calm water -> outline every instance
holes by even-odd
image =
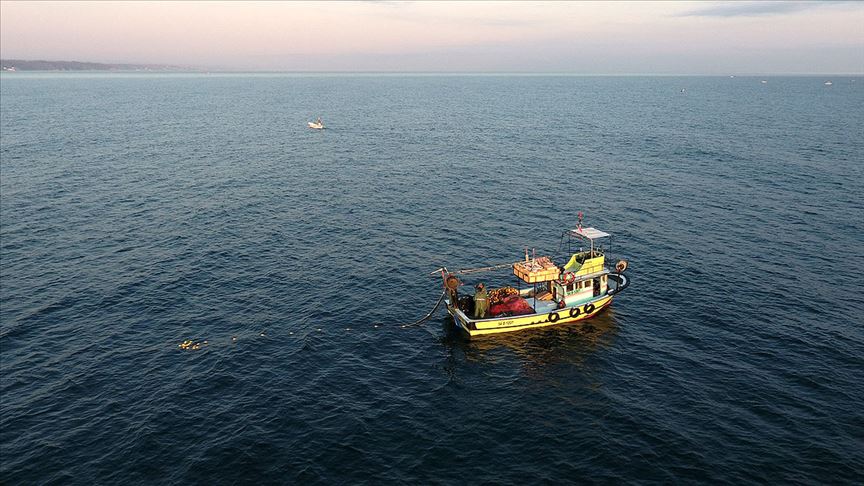
[[[278,482],[301,484],[647,482],[861,483],[864,479],[864,161],[864,78],[772,78],[637,77],[14,74],[2,76],[0,201],[2,266],[0,345],[0,482],[7,484],[176,483],[220,484]],[[441,265],[458,268],[517,260],[527,246],[542,254],[557,249],[560,232],[573,226],[580,209],[589,223],[616,235],[616,250],[630,261],[632,284],[606,312],[586,324],[467,341],[454,331],[441,311],[423,327],[400,328],[431,310],[441,283],[427,275]],[[198,352],[177,348],[185,338],[209,343]],[[321,115],[330,129],[309,131],[304,124]],[[512,281],[483,276],[492,284]]]

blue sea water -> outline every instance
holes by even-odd
[[[864,78],[770,77],[633,77],[406,75],[3,74],[0,90],[0,484],[392,484],[689,483],[860,484],[864,479],[864,167]],[[582,210],[587,223],[615,234],[615,252],[629,259],[632,284],[606,312],[584,323],[467,341],[440,310],[420,327],[400,327],[427,314],[440,294],[440,281],[429,272],[515,261],[529,248],[551,253]],[[185,339],[208,342],[200,351],[177,348]],[[305,122],[321,115],[329,129],[310,131]],[[492,285],[513,282],[505,276],[482,275]]]

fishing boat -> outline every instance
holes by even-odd
[[[312,129],[324,129],[326,128],[320,118],[313,122],[308,122],[308,127]]]
[[[455,325],[470,337],[531,329],[576,322],[596,316],[610,305],[615,297],[629,285],[629,278],[623,274],[628,266],[626,260],[619,260],[613,269],[607,265],[607,258],[612,242],[612,235],[592,227],[582,227],[581,212],[577,228],[565,231],[561,236],[562,248],[565,238],[567,243],[566,263],[558,265],[549,256],[529,257],[527,249],[523,260],[508,264],[450,272],[445,268],[440,269],[444,287],[443,299]],[[488,310],[475,312],[475,297],[460,294],[459,289],[464,285],[459,276],[484,271],[502,270],[509,267],[518,283],[516,287],[491,288],[484,297],[488,299]],[[573,252],[574,243],[580,248]]]

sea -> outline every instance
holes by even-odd
[[[864,475],[864,76],[629,76],[289,73],[18,73],[0,79],[0,484],[325,484],[862,484]],[[460,334],[441,307],[424,321],[442,293],[441,271],[489,266],[559,252],[563,232],[576,227],[580,210],[586,225],[612,233],[614,258],[628,260],[630,284],[601,315],[580,323],[472,339]],[[480,280],[493,287],[514,284],[506,270],[463,275],[464,293]],[[321,116],[327,129],[310,130],[306,123]]]

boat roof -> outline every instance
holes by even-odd
[[[609,234],[592,227],[581,227],[574,229],[570,230],[570,233],[576,236],[581,236],[592,240],[612,236]]]

